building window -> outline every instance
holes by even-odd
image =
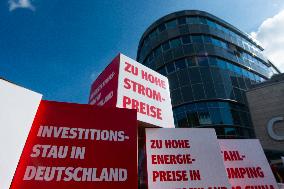
[[[194,97],[194,99],[197,100],[205,99],[205,94],[203,86],[203,84],[196,84],[192,85],[192,86]]]
[[[189,57],[191,58],[187,58],[187,63],[188,67],[192,67],[197,65],[196,62],[195,58],[193,57]]]
[[[199,24],[198,17],[187,17],[187,23],[190,24]]]
[[[163,75],[166,76],[166,70],[164,66],[163,68],[161,68],[158,72]]]
[[[170,49],[170,45],[168,41],[164,43],[163,43],[162,47],[163,51],[168,51],[166,50]]]
[[[172,63],[170,63],[166,65],[167,71],[168,74],[173,73],[175,70],[174,64]]]
[[[199,66],[209,66],[208,59],[208,58],[204,56],[205,57],[197,57],[197,59]]]
[[[204,43],[212,43],[211,37],[207,35],[204,35],[203,38],[204,39]]]
[[[212,123],[217,125],[221,124],[222,126],[224,123],[222,119],[221,114],[219,108],[209,108],[210,115],[212,120]]]
[[[183,113],[180,113],[176,115],[177,123],[178,127],[180,128],[184,128],[188,127],[187,118],[186,114],[184,113],[186,112],[181,112]]]
[[[203,43],[202,36],[200,35],[192,35],[191,38],[193,43]]]
[[[191,39],[189,35],[184,36],[182,38],[182,42],[183,44],[187,44],[191,43]]]
[[[210,27],[215,28],[216,28],[216,23],[208,19],[207,18],[207,23]]]
[[[186,86],[185,86],[181,88],[181,92],[183,97],[184,102],[188,102],[193,101],[193,97],[192,90],[190,86],[190,85]]]
[[[149,34],[149,38],[153,39],[154,38],[157,36],[157,30],[156,29],[154,30]]]
[[[178,24],[181,25],[186,24],[186,17],[180,17],[182,18],[178,18]]]
[[[177,39],[170,40],[170,42],[171,48],[175,48],[181,45],[181,42],[179,38],[175,38]]]
[[[177,70],[185,69],[186,67],[186,63],[185,59],[182,59],[175,61],[175,65]]]
[[[166,30],[166,28],[165,24],[161,24],[161,26],[160,24],[158,28],[159,32],[164,32],[162,31]]]
[[[197,68],[189,68],[189,73],[190,79],[192,84],[201,83],[202,81],[200,73],[199,68],[195,67]]]
[[[162,49],[160,45],[159,47],[155,49],[154,53],[155,57],[157,57],[162,54]]]
[[[207,22],[206,18],[202,17],[199,17],[199,20],[201,24],[205,24],[206,26]]]
[[[175,19],[166,23],[166,27],[167,29],[176,28],[177,26],[176,20]]]

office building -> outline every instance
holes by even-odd
[[[273,74],[280,73],[278,69],[266,58],[262,54],[263,48],[246,34],[230,24],[204,11],[189,10],[172,13],[161,18],[153,23],[144,33],[140,40],[137,55],[137,61],[162,74],[168,77],[170,85],[171,99],[173,108],[175,123],[176,127],[204,127],[215,128],[217,134],[219,138],[250,138],[254,137],[253,128],[246,100],[245,91],[255,84],[265,81],[270,78]]]

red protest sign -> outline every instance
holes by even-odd
[[[84,105],[42,101],[39,108],[23,152],[12,184],[11,189],[67,189],[83,188],[87,189],[94,188],[106,189],[111,188],[137,188],[137,129],[136,112],[131,110],[112,108],[95,108],[88,105]]]
[[[89,98],[89,104],[94,105],[108,107],[116,107],[117,99],[116,97],[118,92],[118,86],[119,66],[119,56],[117,56],[105,69],[98,77],[94,82],[91,87],[91,90]]]

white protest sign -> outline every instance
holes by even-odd
[[[223,157],[226,170],[229,180],[231,184],[234,189],[277,189],[278,186],[272,172],[259,141],[260,140],[254,139],[224,139],[219,141],[221,149],[221,153]]]
[[[231,187],[226,176],[225,170],[220,151],[220,149],[214,129],[179,128],[173,129],[162,129],[146,128],[146,147],[147,159],[148,181],[149,189],[181,189],[185,188],[187,189],[191,188],[214,189],[226,189]]]
[[[138,114],[137,115],[138,120],[155,125],[162,127],[174,127],[174,123],[170,96],[169,89],[168,79],[164,76],[137,62],[121,54],[120,57],[120,69],[118,89],[118,107],[125,108],[137,109]]]
[[[137,117],[138,121],[165,128],[174,128],[174,122],[168,80],[166,77],[151,69],[120,53],[106,68],[98,77],[92,85],[88,104],[100,106],[106,106],[133,109],[137,109]]]
[[[0,79],[0,130],[1,128],[0,137],[0,147],[1,151],[0,156],[0,189],[8,189],[10,186],[12,180],[19,160],[25,143],[33,121],[35,115],[41,99],[42,95],[18,86],[4,80]]]

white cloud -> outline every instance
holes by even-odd
[[[281,72],[284,72],[284,10],[283,10],[274,16],[263,21],[263,22],[260,26],[256,32],[251,33],[252,37],[259,41],[264,48],[265,48],[264,52],[265,54],[277,68],[279,68]]]
[[[9,11],[12,11],[16,9],[21,8],[29,9],[34,11],[35,9],[36,8],[32,5],[30,0],[10,0],[8,1],[9,7]]]

